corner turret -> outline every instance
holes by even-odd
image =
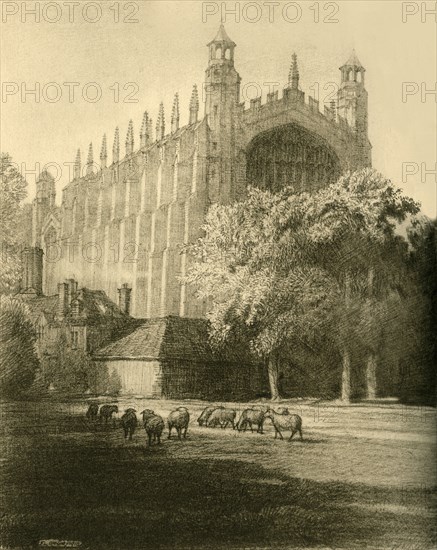
[[[346,120],[351,128],[355,131],[362,152],[363,166],[371,166],[371,146],[368,139],[368,96],[365,86],[365,68],[359,60],[354,50],[346,62],[340,67],[341,75],[341,81],[337,96],[338,101],[337,110],[338,116]]]

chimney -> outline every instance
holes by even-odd
[[[77,281],[75,279],[71,278],[70,279],[66,279],[65,283],[63,283],[67,285],[67,298],[66,303],[67,311],[70,307],[73,296],[77,293],[78,285]]]
[[[58,301],[57,316],[60,320],[64,318],[68,310],[68,283],[58,283]]]
[[[123,311],[125,314],[130,315],[130,306],[131,292],[132,290],[126,282],[118,290],[118,303],[119,309]]]

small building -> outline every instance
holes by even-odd
[[[250,399],[259,396],[262,388],[267,388],[263,366],[244,348],[230,349],[229,345],[216,350],[209,344],[208,321],[204,319],[182,318],[175,316],[144,320],[141,325],[128,335],[96,351],[93,355],[94,362],[103,362],[107,365],[109,372],[115,371],[121,380],[123,394],[154,398],[188,398],[226,400]]]
[[[42,262],[42,250],[36,247],[23,250],[23,263],[22,288],[17,296],[26,302],[29,309],[32,322],[37,332],[37,346],[40,357],[54,355],[61,336],[69,348],[81,350],[90,353],[133,330],[140,321],[133,318],[129,315],[130,299],[130,288],[125,284],[120,287],[118,305],[108,298],[105,292],[101,290],[94,290],[84,287],[79,287],[78,282],[73,277],[58,284],[58,293],[46,297],[42,292],[43,267]]]

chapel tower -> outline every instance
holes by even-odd
[[[234,66],[234,52],[236,45],[228,36],[222,24],[217,35],[208,45],[209,51],[209,61],[205,77],[205,92],[206,96],[205,109],[205,114],[210,132],[209,167],[208,175],[209,197],[211,202],[228,202],[232,200],[232,193],[235,176],[234,170],[235,164],[235,132],[236,110],[240,100],[240,85],[241,79]]]
[[[370,161],[370,149],[368,139],[368,94],[365,88],[365,69],[359,60],[354,50],[346,63],[340,67],[341,75],[341,82],[338,94],[338,114],[346,120],[351,128],[355,131],[359,144],[361,145],[363,157],[369,157],[368,161]]]

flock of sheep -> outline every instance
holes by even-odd
[[[231,425],[234,430],[245,431],[249,428],[253,432],[255,427],[257,432],[262,434],[265,420],[270,419],[275,431],[275,438],[283,439],[282,431],[291,431],[290,440],[297,433],[302,437],[302,418],[296,414],[290,414],[287,408],[281,408],[276,412],[269,407],[257,406],[244,410],[236,423],[237,413],[235,409],[222,406],[208,406],[202,412],[197,421],[200,427],[220,427],[224,429]],[[148,444],[161,443],[161,437],[165,427],[164,419],[148,408],[141,412],[144,428],[148,437]],[[179,439],[186,438],[190,417],[188,409],[181,406],[170,412],[167,419],[168,435],[169,440],[173,429],[175,430]],[[89,405],[86,416],[90,420],[96,420],[100,415],[100,420],[106,424],[111,420],[113,413],[119,413],[117,405],[102,405],[99,411],[99,406],[94,403]],[[121,422],[125,439],[131,440],[138,425],[138,420],[135,409],[127,408],[121,418]]]

